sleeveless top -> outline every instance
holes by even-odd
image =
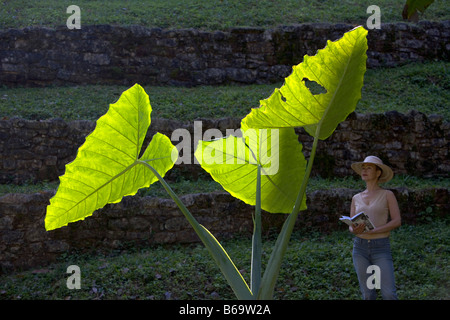
[[[363,199],[361,193],[356,194],[353,198],[355,206],[355,214],[359,213],[362,211],[366,213],[371,221],[375,227],[382,226],[388,222],[389,212],[388,204],[387,199],[387,190],[380,189],[370,202],[366,203]],[[365,235],[364,233],[356,235],[363,239],[373,239],[384,238],[389,237],[390,231],[382,233]]]

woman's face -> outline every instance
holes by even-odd
[[[364,181],[367,181],[378,180],[378,178],[381,174],[381,171],[373,164],[372,164],[366,163],[368,164],[363,164],[362,167],[361,176]]]

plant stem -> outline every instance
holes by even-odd
[[[258,163],[257,172],[256,201],[255,207],[254,226],[252,241],[252,251],[251,274],[251,290],[254,296],[256,297],[258,293],[261,281],[261,263],[262,251],[261,228],[261,167]]]
[[[266,300],[274,298],[273,297],[274,288],[276,283],[283,258],[287,249],[288,244],[297,219],[306,190],[307,183],[310,175],[315,156],[318,140],[320,125],[317,128],[310,156],[303,180],[295,204],[291,213],[286,220],[274,246],[267,266],[263,276],[260,289],[258,293],[258,299]]]
[[[204,226],[199,224],[172,189],[156,170],[144,160],[143,161],[139,160],[139,162],[149,168],[158,179],[171,197],[175,202],[193,228],[212,256],[224,275],[238,299],[249,300],[254,298],[250,289],[240,273],[227,253],[216,239]]]

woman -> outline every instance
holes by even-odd
[[[395,196],[391,191],[381,188],[379,184],[384,183],[392,179],[393,175],[391,168],[383,164],[382,160],[374,156],[367,156],[363,162],[353,163],[351,168],[359,174],[366,184],[366,189],[362,192],[355,195],[352,199],[350,217],[363,211],[368,215],[375,227],[372,231],[364,231],[364,224],[350,226],[349,229],[355,236],[353,250],[353,260],[363,298],[364,299],[376,299],[377,295],[376,290],[371,282],[373,278],[372,271],[375,268],[370,266],[374,266],[379,268],[379,285],[383,299],[389,299],[393,300],[397,299],[394,277],[394,270],[390,247],[389,236],[391,230],[398,228],[401,224],[400,210]],[[378,276],[376,271],[374,277]]]

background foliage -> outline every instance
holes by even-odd
[[[210,0],[149,0],[131,1],[113,0],[106,3],[102,1],[79,0],[75,3],[81,8],[81,24],[106,24],[139,25],[150,27],[170,28],[174,29],[183,28],[193,28],[207,30],[221,30],[234,27],[274,27],[278,25],[286,25],[309,22],[320,22],[364,24],[369,16],[366,12],[367,7],[375,3],[371,0],[347,0],[343,1],[327,0],[314,1],[304,0]],[[23,27],[35,25],[46,26],[52,26],[65,25],[70,14],[66,14],[66,8],[74,2],[70,0],[47,0],[35,1],[17,0],[7,1],[0,1],[0,28],[13,27]],[[376,5],[380,6],[382,23],[390,22],[403,21],[402,14],[405,0],[377,0]],[[450,20],[450,11],[445,1],[435,1],[421,16],[421,20]]]

